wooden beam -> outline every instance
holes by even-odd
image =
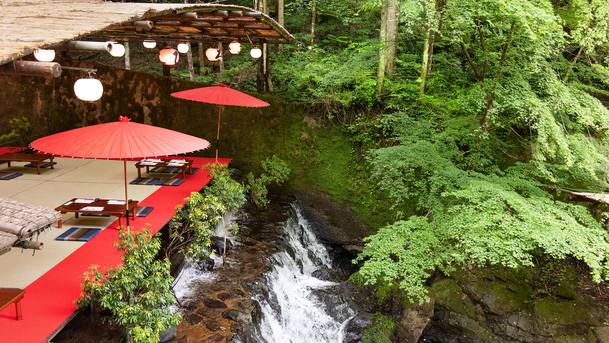
[[[62,69],[61,65],[56,62],[20,61],[22,60],[18,60],[7,64],[0,66],[0,74],[9,75],[37,76],[46,77],[58,77],[61,75]]]

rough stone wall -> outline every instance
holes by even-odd
[[[9,121],[14,118],[26,117],[30,122],[33,130],[25,135],[28,143],[41,137],[74,128],[119,120],[119,116],[126,116],[137,122],[168,128],[206,139],[213,145],[209,149],[193,155],[207,157],[215,156],[218,116],[219,106],[172,98],[171,93],[183,90],[207,86],[200,83],[97,65],[87,64],[78,61],[64,60],[60,64],[84,68],[98,68],[95,78],[100,80],[104,87],[104,94],[100,100],[92,103],[83,102],[74,96],[73,87],[75,81],[86,76],[86,72],[73,70],[64,70],[59,78],[0,75],[0,80],[4,86],[0,88],[0,135],[11,132]],[[261,153],[260,149],[266,149],[269,156],[280,145],[281,133],[279,128],[294,116],[300,114],[292,109],[287,110],[275,97],[256,94],[255,96],[271,103],[272,106],[264,108],[248,108],[229,106],[223,107],[220,134],[220,157],[240,157],[247,154],[254,155]],[[261,135],[265,135],[265,144],[251,144],[260,140]]]

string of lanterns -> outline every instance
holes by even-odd
[[[74,84],[74,92],[77,97],[84,101],[91,102],[99,100],[103,94],[103,84],[92,76],[98,70],[86,68],[64,67],[62,65],[62,69],[82,70],[88,73],[86,77],[77,80]],[[187,53],[190,49],[190,43],[182,42],[177,45],[177,50],[168,45],[159,51],[159,60],[165,65],[172,66],[178,63],[180,53]],[[93,48],[97,51],[105,50],[115,57],[122,57],[125,53],[125,46],[113,41],[107,42],[86,42],[94,44],[99,43],[99,48]],[[44,62],[50,62],[55,59],[56,53],[54,49],[34,49],[34,56],[36,60]],[[219,49],[215,47],[210,47],[205,51],[205,55],[209,61],[216,62],[222,58]],[[236,55],[240,53],[242,49],[241,43],[235,40],[228,44],[228,50],[232,55]],[[260,49],[252,44],[250,39],[253,48],[249,51],[251,56],[256,59],[261,57],[262,53]],[[145,48],[151,49],[157,47],[157,42],[151,39],[147,39],[142,42]]]

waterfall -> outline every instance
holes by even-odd
[[[254,297],[260,304],[262,311],[261,321],[254,325],[254,341],[272,343],[289,342],[293,343],[308,342],[323,343],[327,342],[342,343],[345,325],[357,314],[351,309],[346,301],[332,291],[332,288],[338,284],[334,282],[320,280],[312,276],[313,272],[320,269],[331,268],[330,258],[326,249],[317,239],[310,229],[308,223],[302,216],[298,207],[293,205],[290,217],[284,225],[287,239],[283,250],[273,256],[275,263],[270,273],[266,274],[269,291],[268,299],[259,294]]]

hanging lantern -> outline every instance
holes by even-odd
[[[103,88],[102,84],[99,80],[94,78],[90,74],[85,78],[83,78],[76,81],[74,85],[74,92],[77,97],[81,100],[91,102],[96,101],[100,99],[103,93]]]
[[[236,55],[240,53],[241,49],[241,45],[238,41],[234,41],[230,43],[228,47],[231,54]]]
[[[212,47],[211,47],[207,49],[205,54],[206,54],[207,59],[212,62],[218,61],[220,58],[220,54],[218,48]]]
[[[156,41],[152,40],[144,40],[143,42],[143,46],[146,48],[151,49],[155,47],[156,47]]]
[[[261,49],[257,48],[253,48],[250,52],[251,56],[256,59],[261,57],[262,53]]]
[[[124,56],[125,52],[125,48],[124,45],[116,43],[117,42],[111,42],[111,47],[110,51],[109,51],[112,56],[116,57],[120,57]]]
[[[162,63],[168,66],[172,66],[176,64],[178,62],[179,58],[179,54],[177,50],[172,48],[167,47],[167,48],[162,49],[159,54],[159,58]]]
[[[177,50],[181,53],[187,53],[189,50],[189,44],[187,43],[180,43],[179,45],[178,43]]]
[[[35,49],[34,52],[34,56],[38,61],[45,62],[49,62],[54,60],[55,56],[55,50],[41,49]]]

